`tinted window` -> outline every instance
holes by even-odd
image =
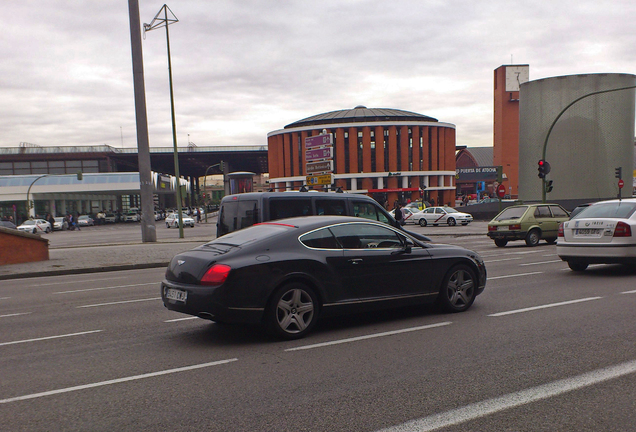
[[[524,206],[520,207],[511,207],[507,208],[498,215],[494,220],[498,221],[513,219],[518,219],[522,217],[526,211],[528,207]]]
[[[383,248],[402,248],[404,243],[403,238],[394,231],[390,229],[375,225],[359,224],[346,224],[331,227],[330,229],[334,234],[343,248],[348,249]]]
[[[551,214],[548,206],[538,206],[535,210],[534,214],[535,218],[542,218],[551,217]]]
[[[568,217],[568,215],[565,210],[564,211],[561,207],[555,206],[550,206],[550,208],[554,217]]]
[[[270,216],[270,220],[274,220],[292,217],[304,216],[308,216],[312,215],[311,206],[311,199],[307,198],[279,199],[273,198],[269,200]]]
[[[315,202],[317,215],[346,215],[346,204],[344,200],[328,199],[329,200],[320,199]]]
[[[357,201],[353,201],[354,216],[376,221],[378,220],[378,216],[376,207],[373,203],[361,201]]]
[[[339,245],[334,236],[328,228],[324,228],[301,236],[300,241],[305,245],[312,248],[325,249],[342,249]]]
[[[597,204],[589,206],[572,219],[587,218],[628,218],[632,216],[636,210],[636,203],[623,201],[621,202],[617,202]]]
[[[238,222],[237,218],[238,212],[238,201],[228,201],[222,205],[218,218],[218,236],[220,236],[238,229]],[[171,215],[167,217],[171,217]]]
[[[240,224],[238,229],[249,227],[259,222],[258,217],[258,208],[256,200],[247,200],[245,201],[239,201],[238,206],[238,215]]]

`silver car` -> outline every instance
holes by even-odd
[[[430,207],[414,214],[412,217],[413,222],[423,227],[429,225],[436,226],[440,224],[447,224],[450,226],[455,226],[456,224],[467,225],[474,220],[473,219],[472,215],[458,211],[452,207],[445,206],[441,207]]]

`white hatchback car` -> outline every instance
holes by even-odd
[[[24,232],[28,232],[33,234],[42,233],[47,233],[51,232],[52,228],[49,222],[42,219],[33,219],[31,220],[27,220],[17,227],[17,229]]]
[[[557,254],[573,271],[584,271],[589,264],[598,263],[610,264],[617,263],[635,265],[636,261],[636,199],[623,199],[598,202],[587,207],[571,219],[561,224],[559,228],[557,243]]]
[[[458,211],[452,207],[444,206],[442,207],[430,207],[414,214],[412,218],[414,223],[418,224],[423,227],[429,225],[436,226],[440,224],[447,224],[450,226],[455,226],[456,224],[467,225],[474,220],[473,219],[472,215]]]
[[[165,220],[166,228],[177,227],[179,226],[179,219],[177,213],[172,213],[167,215]],[[183,227],[187,226],[194,227],[195,223],[194,219],[184,214],[182,214]]]

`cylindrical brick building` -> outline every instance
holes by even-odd
[[[318,135],[324,132],[333,134],[333,170],[334,184],[329,189],[341,188],[346,192],[368,194],[382,204],[389,203],[390,209],[395,200],[413,201],[421,197],[439,204],[455,204],[455,126],[421,114],[394,109],[370,109],[361,105],[353,109],[335,111],[317,115],[295,122],[268,134],[268,150],[270,185],[274,191],[299,190],[306,182],[305,138]],[[323,190],[323,186],[313,188]]]

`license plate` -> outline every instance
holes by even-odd
[[[165,294],[165,298],[173,300],[183,302],[185,303],[187,298],[187,292],[185,291],[169,288],[167,288]]]
[[[509,227],[507,226],[498,226],[497,229],[499,231],[508,231],[509,229]]]
[[[575,230],[575,235],[580,236],[593,236],[598,235],[601,233],[601,229],[579,229]]]

